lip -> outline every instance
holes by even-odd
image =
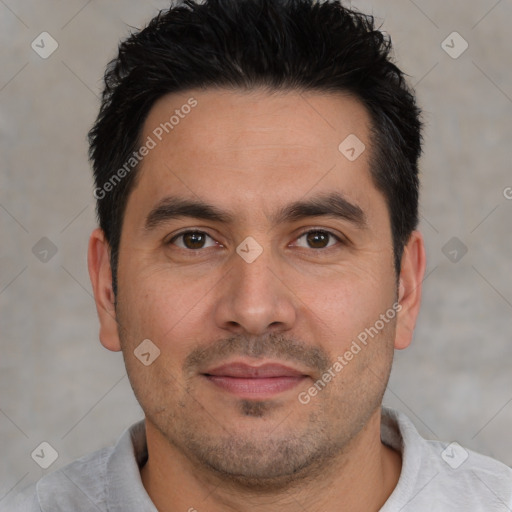
[[[253,366],[240,362],[233,362],[215,368],[202,373],[208,380],[217,387],[234,394],[242,398],[263,399],[296,387],[300,382],[309,377],[300,371],[284,365],[275,363],[268,363],[258,366]]]
[[[288,377],[297,377],[304,376],[304,374],[298,370],[278,363],[268,363],[258,366],[252,366],[242,362],[232,362],[204,372],[205,375],[219,376],[239,378],[246,378],[250,379],[265,378]]]

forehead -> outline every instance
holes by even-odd
[[[261,202],[281,201],[298,198],[314,191],[338,189],[357,202],[373,186],[369,171],[370,142],[369,137],[370,118],[362,104],[349,95],[310,92],[282,91],[271,93],[261,90],[247,91],[215,89],[211,90],[194,90],[162,97],[151,109],[143,127],[141,143],[151,140],[153,147],[141,162],[134,194],[142,201],[153,204],[166,195],[180,193],[189,197],[218,198],[236,206],[267,207]],[[357,153],[366,148],[357,159],[346,158],[354,156],[353,147]]]

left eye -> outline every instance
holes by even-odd
[[[317,249],[324,249],[330,247],[336,243],[336,242],[341,240],[332,233],[328,231],[318,230],[312,230],[302,234],[296,241],[305,240],[305,245],[298,243],[297,245],[301,247]]]

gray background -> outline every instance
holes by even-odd
[[[108,352],[98,342],[98,325],[86,265],[87,236],[95,226],[91,173],[86,156],[86,134],[97,113],[101,79],[106,62],[113,57],[119,39],[127,35],[131,27],[140,27],[168,2],[124,0],[114,1],[0,0],[0,37],[3,54],[0,67],[1,143],[0,207],[1,243],[0,299],[1,315],[0,386],[0,500],[45,474],[29,455],[44,440],[60,453],[49,472],[90,451],[114,442],[125,427],[143,416],[127,381],[121,354]],[[426,238],[428,262],[422,310],[412,347],[398,354],[385,403],[408,413],[426,438],[454,441],[512,464],[512,372],[511,315],[512,311],[511,230],[512,189],[511,156],[512,111],[511,0],[430,0],[354,1],[352,5],[385,20],[382,28],[391,34],[400,66],[409,74],[425,113],[425,154],[422,160],[422,230]],[[48,59],[42,59],[30,46],[42,31],[48,31],[60,46]],[[440,45],[455,30],[469,43],[469,48],[455,60]],[[32,249],[43,236],[49,238],[58,251],[46,263],[37,258]],[[448,39],[453,52],[461,48],[459,41]],[[468,251],[457,263],[449,260],[462,255],[463,243]],[[455,236],[455,245],[442,249]]]

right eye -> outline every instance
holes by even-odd
[[[221,245],[206,233],[201,231],[191,231],[189,230],[174,236],[167,244],[172,244],[186,250],[197,250],[215,246]],[[208,239],[212,240],[209,245],[205,245]]]

